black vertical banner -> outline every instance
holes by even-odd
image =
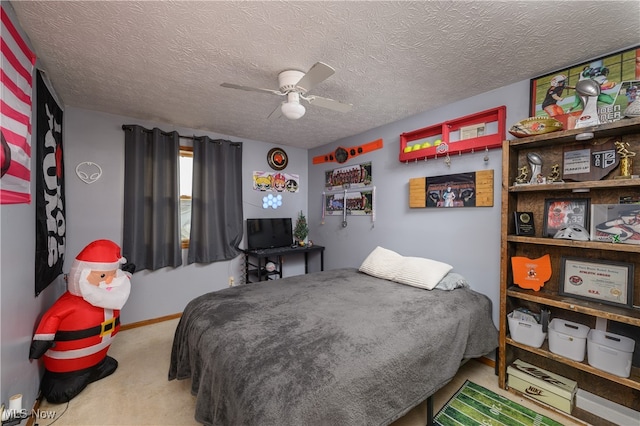
[[[36,296],[58,277],[62,272],[66,242],[66,220],[62,139],[62,123],[63,113],[54,98],[49,91],[39,71],[37,71],[37,113],[36,146],[37,155],[35,164],[36,172],[36,241],[35,264],[35,292]]]

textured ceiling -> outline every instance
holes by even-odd
[[[282,145],[312,148],[515,82],[525,80],[640,43],[640,2],[636,1],[512,1],[332,2],[114,1],[12,1],[12,5],[58,95],[65,105],[226,134],[239,139],[258,140]],[[307,114],[299,120],[266,118],[283,99],[275,95],[219,87],[222,82],[277,90],[277,73],[287,69],[307,70],[319,60],[336,68],[336,73],[313,89],[310,93],[355,105],[349,113],[340,113],[307,104]]]

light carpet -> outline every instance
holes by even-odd
[[[120,366],[112,375],[90,385],[67,404],[51,404],[43,400],[39,407],[42,417],[34,422],[39,426],[53,425],[58,426],[72,425],[93,426],[119,425],[126,426],[151,425],[199,425],[194,419],[195,398],[190,392],[190,380],[167,381],[171,347],[178,320],[174,319],[123,331],[117,335],[108,353],[118,361]],[[471,360],[462,366],[452,381],[434,395],[434,411],[438,412],[465,382],[469,380],[560,422],[565,425],[578,425],[560,414],[550,411],[500,388],[493,367]],[[426,422],[426,404],[422,403],[395,422],[391,426],[424,426]],[[44,418],[54,414],[56,418]]]

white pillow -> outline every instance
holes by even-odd
[[[400,263],[399,268],[393,281],[412,286],[431,290],[441,281],[443,277],[453,269],[452,265],[430,259],[415,257],[404,257]]]
[[[379,278],[417,287],[431,290],[440,282],[445,275],[453,269],[451,265],[430,259],[415,257],[405,257],[393,251],[378,246],[372,251],[359,268],[360,271]]]
[[[372,251],[360,266],[359,271],[382,279],[393,280],[400,267],[399,263],[402,259],[404,257],[395,252],[378,246]]]

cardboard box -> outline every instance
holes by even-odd
[[[577,390],[577,382],[571,380],[522,361],[518,359],[511,364],[507,369],[508,379],[508,386],[536,400],[554,407],[570,415],[575,405],[575,397]]]

